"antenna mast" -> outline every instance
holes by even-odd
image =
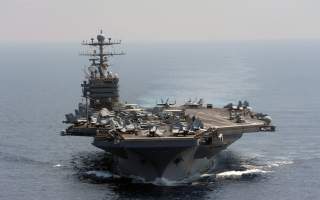
[[[92,61],[91,66],[96,66],[99,72],[100,78],[106,78],[105,73],[107,70],[109,66],[108,59],[108,57],[116,55],[124,55],[124,53],[122,52],[113,52],[109,51],[104,47],[113,46],[111,45],[121,44],[121,40],[117,41],[113,41],[111,38],[107,38],[107,40],[101,29],[100,34],[97,35],[96,40],[92,37],[90,42],[86,41],[82,41],[82,45],[95,47],[96,48],[92,51],[93,52],[89,51],[82,53],[80,53],[80,55],[93,57],[88,60]]]
[[[117,75],[113,75],[108,69],[109,66],[108,59],[110,56],[119,55],[123,55],[123,52],[116,52],[110,51],[109,47],[113,45],[120,44],[122,41],[114,41],[109,38],[106,39],[105,35],[100,31],[96,38],[97,39],[91,38],[91,41],[83,41],[82,45],[93,47],[93,50],[89,49],[79,55],[90,56],[89,60],[91,64],[88,68],[90,75],[88,81],[84,81],[82,85],[83,89],[83,95],[86,99],[86,103],[87,107],[98,110],[102,108],[107,108],[112,110],[114,105],[119,102],[119,87],[118,85],[119,79]],[[88,99],[89,101],[89,106],[88,103]]]

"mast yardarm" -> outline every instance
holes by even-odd
[[[92,37],[90,42],[86,41],[82,41],[82,45],[95,47],[93,51],[89,51],[82,53],[79,54],[85,56],[90,56],[91,66],[93,66],[97,67],[99,74],[100,78],[105,78],[107,70],[109,66],[108,59],[108,57],[116,55],[124,55],[124,53],[122,52],[116,52],[110,51],[107,47],[118,44],[121,44],[121,40],[117,41],[112,40],[111,38],[107,38],[107,40],[101,29],[100,34],[97,35],[96,40]],[[93,72],[89,70],[91,73]]]

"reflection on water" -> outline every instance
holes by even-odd
[[[217,190],[224,185],[230,182],[255,182],[269,179],[269,173],[271,173],[279,167],[293,163],[292,161],[278,160],[279,161],[262,160],[257,157],[249,157],[243,156],[238,153],[231,151],[225,151],[218,155],[219,163],[216,168],[207,173],[199,175],[196,178],[193,176],[190,182],[173,182],[175,181],[164,182],[160,185],[156,183],[143,183],[140,179],[124,178],[118,176],[112,173],[112,160],[110,154],[101,152],[99,153],[81,153],[74,155],[71,164],[76,172],[76,175],[81,182],[87,182],[93,184],[101,184],[115,192],[117,199],[151,199],[155,198],[160,199],[205,199],[208,193],[213,192]]]
[[[202,174],[195,174],[181,182],[177,182],[169,180],[159,183],[158,181],[145,183],[146,185],[149,184],[167,186],[181,186],[202,184],[220,181],[225,179],[244,180],[248,180],[262,176],[266,176],[266,173],[272,173],[273,168],[294,163],[291,161],[269,161],[259,160],[259,158],[247,158],[231,151],[223,151],[217,155],[217,165],[206,173]],[[123,178],[113,173],[113,168],[112,157],[110,154],[101,152],[99,153],[82,153],[74,156],[73,157],[71,164],[76,172],[80,180],[87,181],[94,183],[102,183],[123,182],[135,184],[144,184],[143,180],[138,177],[134,178]]]

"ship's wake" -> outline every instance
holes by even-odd
[[[211,181],[234,180],[249,180],[260,177],[265,178],[274,171],[276,167],[279,167],[284,165],[293,164],[293,161],[284,158],[277,160],[271,160],[263,158],[264,157],[260,155],[256,156],[248,157],[235,153],[231,151],[225,151],[218,154],[217,159],[217,166],[213,169],[211,169],[210,173],[205,173],[200,175],[201,179],[208,179]]]
[[[74,156],[72,163],[73,167],[77,172],[77,177],[81,180],[93,183],[112,183],[149,184],[159,186],[180,186],[217,183],[225,180],[244,181],[248,181],[259,178],[267,178],[269,174],[273,172],[275,168],[294,163],[292,161],[284,159],[274,160],[267,160],[260,156],[254,157],[245,157],[231,151],[224,151],[219,154],[216,159],[217,163],[213,168],[203,173],[198,173],[179,181],[164,179],[166,178],[158,178],[153,181],[146,181],[142,178],[133,176],[129,177],[122,177],[114,173],[112,173],[114,168],[111,156],[105,153],[89,153],[84,155]]]

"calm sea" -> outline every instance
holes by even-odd
[[[247,134],[220,155],[219,169],[187,184],[169,184],[161,186],[131,182],[127,180],[109,178],[106,165],[107,154],[91,146],[91,138],[71,137],[60,137],[59,132],[66,127],[62,122],[65,114],[73,111],[80,99],[80,83],[83,79],[83,69],[87,63],[86,58],[79,57],[80,46],[76,44],[1,44],[0,51],[0,199],[9,200],[47,200],[68,199],[72,200],[105,199],[181,199],[262,200],[279,199],[283,200],[320,199],[320,89],[320,41],[252,41],[246,42],[179,43],[147,44],[126,44],[122,47],[128,55],[113,58],[111,62],[113,71],[119,73],[122,99],[133,103],[137,102],[144,105],[153,105],[162,98],[170,98],[179,102],[189,98],[204,98],[206,102],[219,106],[240,100],[248,100],[254,109],[271,115],[277,128],[276,133],[259,133]]]

